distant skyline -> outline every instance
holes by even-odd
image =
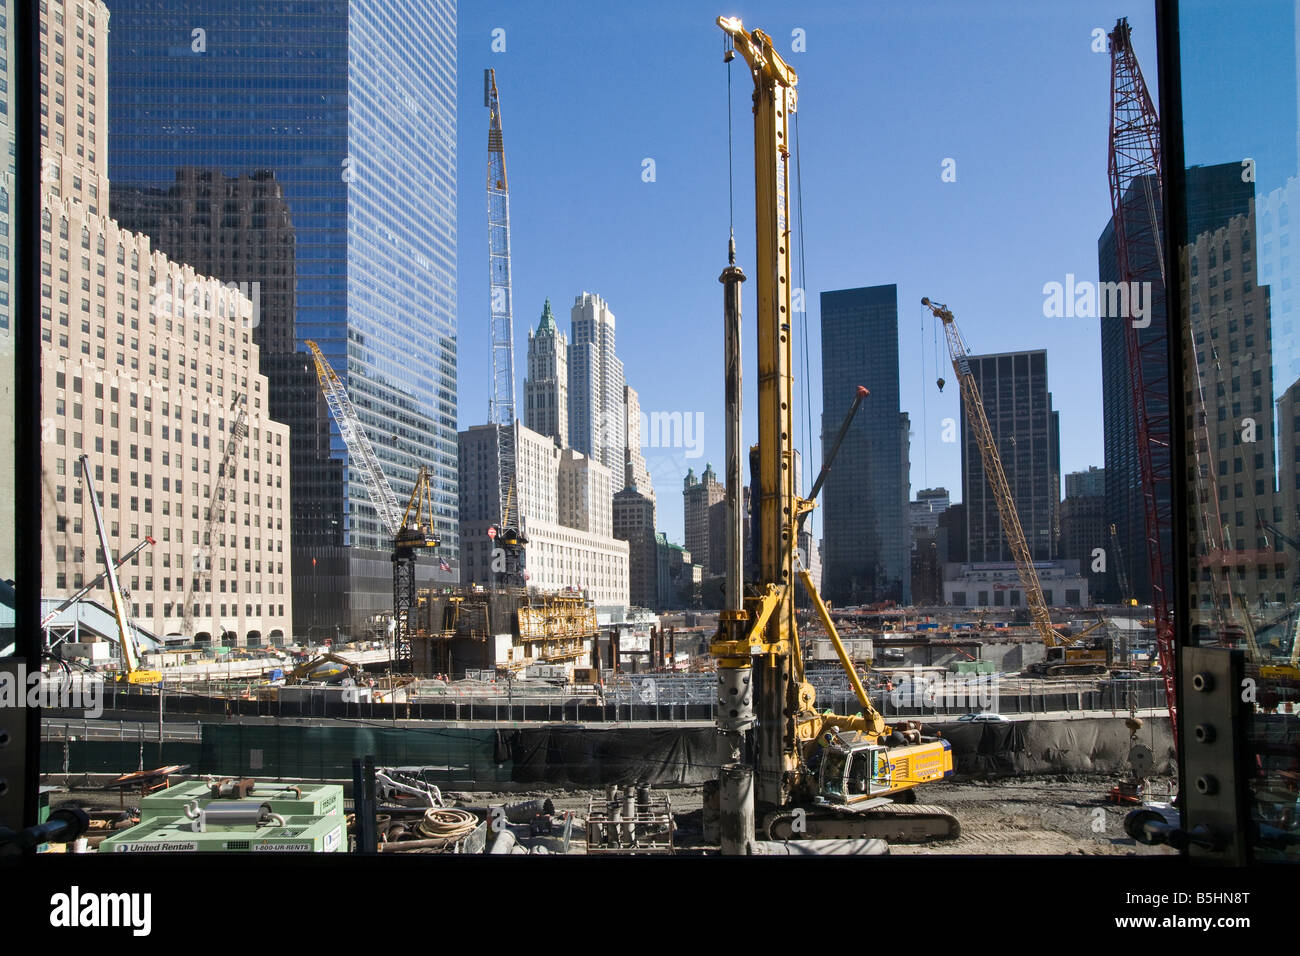
[[[901,406],[912,420],[911,488],[961,488],[959,444],[942,440],[944,419],[961,420],[957,388],[937,389],[935,378],[953,379],[943,342],[922,319],[922,295],[951,306],[974,354],[1046,348],[1055,406],[1062,416],[1061,472],[1104,466],[1098,319],[1044,318],[1044,284],[1097,278],[1096,241],[1110,214],[1107,178],[1109,53],[1093,51],[1095,31],[1109,32],[1118,16],[1128,16],[1144,76],[1157,97],[1154,14],[1148,2],[1120,9],[1101,3],[935,3],[919,8],[824,2],[800,9],[772,2],[744,2],[713,11],[679,0],[630,19],[625,10],[577,4],[462,6],[459,20],[458,269],[460,427],[486,421],[490,366],[484,177],[487,117],[482,98],[482,69],[497,69],[510,184],[517,357],[546,297],[565,303],[585,290],[600,294],[619,318],[618,351],[644,410],[704,416],[699,458],[682,449],[644,448],[659,498],[658,527],[679,542],[684,531],[678,484],[689,469],[723,461],[721,285],[728,233],[727,76],[715,15],[725,13],[770,33],[799,77],[801,175],[804,267],[809,376],[796,378],[796,446],[805,452],[805,488],[820,465],[821,389],[818,294],[825,290],[898,284]],[[739,264],[753,277],[752,82],[739,59],[731,70],[735,225]],[[753,283],[745,291],[746,441],[756,440]],[[803,330],[796,326],[797,369],[803,369]],[[957,177],[944,182],[945,159]]]

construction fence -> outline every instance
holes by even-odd
[[[607,784],[694,785],[716,776],[716,730],[698,726],[472,728],[203,723],[200,742],[164,737],[163,742],[79,737],[68,727],[63,738],[47,738],[41,746],[44,773],[118,773],[170,764],[186,764],[191,773],[295,779],[350,779],[353,757],[374,756],[377,765],[424,768],[428,779],[446,789],[493,790],[513,785],[597,788]],[[951,742],[958,776],[997,777],[1055,773],[1126,773],[1133,740],[1122,719],[1093,717],[1064,720],[1029,720],[1006,723],[964,723],[945,721],[924,724],[926,734],[938,734]],[[1174,773],[1174,751],[1167,718],[1147,718],[1137,740],[1152,751],[1155,775]]]
[[[408,701],[347,702],[334,695],[308,696],[298,700],[213,695],[214,689],[168,688],[163,708],[168,720],[201,720],[215,717],[324,718],[367,721],[542,722],[550,723],[657,722],[713,721],[717,678],[713,675],[618,674],[599,685],[555,686],[532,682],[454,684]],[[1166,708],[1164,686],[1158,679],[1096,683],[1017,680],[996,685],[974,681],[956,687],[957,695],[940,691],[933,699],[872,690],[872,704],[888,719],[953,717],[984,709],[1007,715],[1062,713],[1123,713]],[[808,672],[817,693],[817,709],[854,715],[862,709],[842,672]],[[104,696],[105,715],[117,719],[150,719],[160,710],[157,694],[139,689]]]

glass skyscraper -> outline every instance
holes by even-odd
[[[1144,604],[1152,600],[1148,553],[1149,543],[1145,525],[1141,469],[1124,328],[1120,320],[1103,319],[1100,324],[1105,462],[1106,525],[1115,524],[1121,551],[1111,560],[1111,598],[1121,600],[1118,569],[1122,562],[1135,597]],[[1188,169],[1187,242],[1193,242],[1197,236],[1226,226],[1233,217],[1248,214],[1254,197],[1253,184],[1243,181],[1240,162]],[[1158,266],[1134,271],[1134,280],[1150,282],[1152,290],[1150,324],[1136,333],[1141,343],[1168,339],[1165,287]],[[1148,405],[1159,415],[1168,415],[1168,370],[1160,354],[1148,352],[1144,373]],[[1119,280],[1115,224],[1112,215],[1098,240],[1098,270],[1102,283]],[[1155,445],[1151,451],[1156,473],[1168,472],[1168,450]],[[1168,528],[1160,534],[1166,568],[1172,568],[1173,543]],[[1150,233],[1150,224],[1141,218],[1128,229],[1138,242]],[[1155,489],[1162,508],[1168,508],[1169,487],[1163,482]],[[1164,213],[1159,189],[1152,193],[1153,214],[1160,219]],[[1194,401],[1190,389],[1183,397],[1185,404]]]
[[[300,640],[364,633],[374,615],[392,609],[391,543],[317,389],[306,340],[314,340],[345,384],[399,502],[406,502],[421,465],[431,468],[440,550],[452,570],[439,573],[437,560],[421,565],[420,578],[458,578],[457,427],[455,289],[456,8],[454,0],[251,2],[243,0],[118,0],[111,5],[109,144],[113,215],[173,257],[243,288],[254,299],[264,373],[270,378],[272,416],[291,425],[292,536],[295,636]]]
[[[910,603],[910,539],[907,525],[909,486],[904,445],[908,440],[900,409],[897,291],[895,284],[820,293],[823,397],[823,459],[860,385],[868,387],[871,393],[858,411],[826,480],[824,492],[824,548],[823,592],[826,598],[839,604],[857,604],[893,600],[904,605]]]
[[[969,356],[971,374],[982,401],[1011,494],[1033,561],[1050,561],[1056,559],[1055,533],[1060,496],[1059,413],[1052,408],[1045,349]],[[985,471],[976,435],[962,403],[962,495],[967,525],[967,560],[972,563],[1010,563],[1015,559],[1003,527],[995,495]]]

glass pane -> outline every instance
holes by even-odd
[[[14,599],[13,584],[16,574],[15,518],[17,505],[15,456],[16,360],[15,345],[14,283],[16,265],[15,206],[15,149],[14,0],[5,0],[0,28],[0,49],[5,65],[0,74],[0,159],[3,169],[0,178],[4,185],[0,190],[0,656],[8,654],[14,639]]]
[[[1251,815],[1262,826],[1256,857],[1300,859],[1300,817],[1293,774],[1294,747],[1281,744],[1293,730],[1300,698],[1300,454],[1300,248],[1292,219],[1300,213],[1300,170],[1297,165],[1297,39],[1300,23],[1295,3],[1277,0],[1247,4],[1190,0],[1180,5],[1186,232],[1177,238],[1182,287],[1184,369],[1187,410],[1191,638],[1197,644],[1241,648],[1254,690],[1248,696],[1250,753],[1242,770],[1250,775]]]

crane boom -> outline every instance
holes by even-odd
[[[1118,535],[1116,525],[1112,522],[1109,526],[1109,532],[1114,552],[1121,602],[1126,605],[1133,599],[1130,584]]]
[[[1264,519],[1261,513],[1257,519],[1257,527],[1267,533],[1271,534],[1280,541],[1286,544],[1298,552],[1300,552],[1300,543],[1289,537],[1273,524]]]
[[[513,494],[516,466],[514,423],[515,401],[509,203],[509,196],[499,98],[494,69],[485,70],[485,105],[489,110],[487,197],[489,248],[490,310],[493,390],[490,400],[489,421],[497,426],[498,435],[497,448],[501,528],[518,528],[517,500]]]
[[[113,611],[119,634],[119,642],[125,666],[123,677],[126,682],[134,684],[159,682],[162,678],[160,672],[141,669],[139,650],[135,642],[134,634],[127,620],[125,599],[119,586],[106,528],[89,466],[89,457],[83,454],[79,459],[85,481],[99,540],[113,607]]]
[[[1033,624],[1048,648],[1072,644],[1054,629],[1031,553],[1017,512],[980,394],[970,367],[969,353],[952,312],[944,305],[923,297],[922,301],[942,323],[954,372],[958,379],[964,406],[980,455],[985,475],[995,499],[1004,535],[1012,553]]]
[[[503,569],[495,574],[497,587],[523,587],[526,581],[524,549],[528,539],[521,533],[518,490],[516,483],[517,459],[509,206],[509,195],[499,97],[494,70],[487,69],[484,76],[484,102],[489,111],[488,157],[486,180],[489,246],[490,318],[491,329],[493,390],[490,401],[489,420],[496,428],[496,442],[499,515],[492,544],[504,553]]]
[[[342,383],[314,341],[305,342],[312,353],[320,386],[373,505],[392,540],[394,649],[398,667],[405,668],[411,664],[411,613],[417,604],[415,564],[419,550],[438,548],[440,539],[434,528],[431,480],[428,468],[421,466],[405,508],[401,509]]]
[[[346,391],[345,387],[314,341],[308,340],[306,344],[312,354],[319,384],[348,451],[352,466],[361,474],[362,482],[383,526],[390,536],[396,536],[402,522],[402,510]]]
[[[196,553],[198,567],[192,567],[187,578],[189,585],[183,604],[183,634],[192,638],[195,613],[193,602],[197,591],[199,595],[210,593],[213,574],[212,539],[216,523],[225,520],[225,510],[221,503],[227,501],[237,468],[236,459],[243,440],[247,433],[245,398],[237,395],[231,408],[238,411],[231,429],[231,438],[226,444],[222,460],[218,468],[218,478],[208,502],[201,550]]]
[[[1162,225],[1155,201],[1162,193],[1159,120],[1131,44],[1131,32],[1127,19],[1119,19],[1109,37],[1111,56],[1111,98],[1108,173],[1120,283],[1151,280],[1158,272],[1162,298],[1165,290],[1165,265],[1161,247]],[[1142,494],[1144,525],[1156,640],[1174,739],[1178,740],[1175,686],[1175,643],[1169,589],[1171,581],[1163,544],[1172,532],[1172,481],[1169,361],[1166,336],[1149,329],[1144,337],[1127,317],[1122,317],[1130,378]]]
[[[107,579],[107,571],[103,571],[84,586],[62,601],[42,618],[39,627],[43,630],[62,612],[76,603],[87,594],[96,589]],[[119,570],[134,559],[137,554],[146,547],[155,544],[155,540],[151,536],[147,536],[130,550],[118,558],[115,569]]]

